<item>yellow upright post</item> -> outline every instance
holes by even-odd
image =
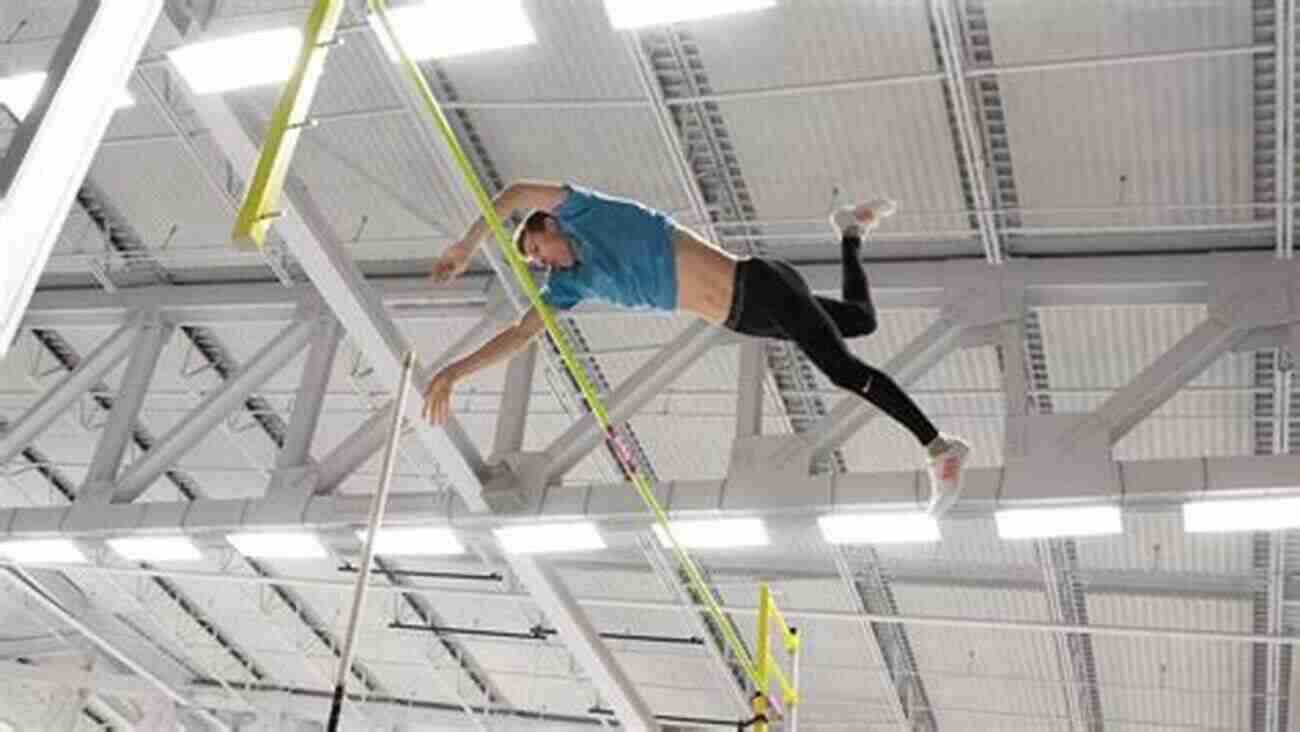
[[[769,685],[768,680],[770,661],[769,619],[771,612],[771,599],[767,583],[761,583],[760,591],[756,643],[756,658],[755,663],[757,672],[755,680],[755,694],[752,701],[754,716],[760,719],[754,725],[755,732],[768,732],[768,725],[765,719],[768,709],[768,695]]]
[[[346,0],[318,0],[309,17],[301,50],[293,72],[279,98],[259,153],[257,166],[237,216],[232,234],[232,242],[240,249],[262,248],[271,224],[299,137],[307,122],[307,118],[329,49],[335,42],[335,32]]]

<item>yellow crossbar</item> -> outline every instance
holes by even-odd
[[[269,228],[277,214],[276,209],[298,140],[305,126],[317,85],[322,75],[327,54],[334,41],[338,22],[346,0],[318,0],[309,17],[301,49],[293,71],[277,103],[261,148],[252,181],[247,189],[232,232],[232,242],[237,248],[246,250],[263,247]]]
[[[419,92],[441,136],[447,145],[491,232],[532,305],[541,316],[546,329],[555,343],[565,366],[577,384],[594,417],[625,468],[642,500],[669,539],[673,553],[707,612],[717,625],[734,657],[754,685],[758,683],[758,671],[736,628],[717,601],[694,561],[681,545],[670,527],[666,513],[655,497],[649,481],[631,458],[631,453],[622,443],[610,422],[607,411],[589,380],[584,369],[579,366],[570,344],[558,326],[549,308],[543,303],[526,265],[516,252],[492,203],[419,68],[408,56],[393,29],[384,0],[369,0],[371,23],[398,53],[404,73]]]

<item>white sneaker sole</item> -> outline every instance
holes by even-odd
[[[931,498],[927,506],[927,513],[933,517],[938,518],[945,514],[959,499],[963,488],[962,477],[965,463],[971,451],[969,445],[963,442],[954,443],[955,451],[959,453],[957,458],[958,462],[957,475],[953,485],[949,486],[946,481],[941,480],[937,472],[941,466],[948,458],[930,467],[930,476],[932,488]]]

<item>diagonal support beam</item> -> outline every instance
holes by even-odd
[[[616,388],[607,403],[611,424],[620,424],[668,385],[681,376],[686,369],[712,348],[730,339],[723,331],[703,321],[697,320]],[[548,460],[544,473],[550,481],[559,479],[602,443],[605,437],[592,416],[588,415],[578,420],[545,450]]]
[[[50,64],[46,85],[14,135],[0,169],[0,248],[6,260],[0,271],[0,359],[7,353],[77,193],[87,173],[123,90],[162,9],[162,0],[140,0],[128,3],[81,0]]]
[[[382,426],[385,420],[391,421],[393,404],[391,400],[385,407],[375,412],[318,462],[317,468],[319,493],[334,493],[345,479],[356,471],[383,447]]]
[[[504,393],[499,412],[493,444],[493,455],[499,455],[516,452],[522,449],[527,422],[528,411],[537,359],[538,344],[534,342],[511,358],[507,370]]]
[[[304,320],[292,324],[275,336],[270,343],[263,347],[236,376],[227,380],[207,397],[179,426],[128,468],[119,481],[114,492],[114,500],[120,502],[134,501],[179,458],[199,441],[224,418],[237,409],[254,390],[282,368],[303,349],[315,331],[317,324],[315,320]]]
[[[1217,359],[1232,349],[1246,332],[1213,318],[1204,321],[1122,388],[1117,391],[1086,418],[1077,429],[1071,432],[1071,442],[1078,442],[1083,436],[1081,432],[1104,431],[1109,444],[1114,444]]]
[[[754,437],[762,434],[764,389],[766,378],[766,366],[763,343],[758,339],[751,339],[740,344],[738,383],[738,393],[735,434],[737,438]]]
[[[342,334],[339,324],[332,317],[322,317],[312,338],[311,345],[294,402],[288,433],[276,461],[276,468],[283,469],[305,466],[311,459],[310,450],[317,428],[326,393],[331,379],[335,358]]]
[[[318,492],[334,492],[343,481],[379,452],[386,440],[387,430],[385,426],[391,419],[392,402],[376,412],[321,459],[318,466]],[[455,355],[465,350],[471,345],[485,340],[500,324],[491,314],[481,318],[474,326],[430,364],[430,369],[435,369]]]
[[[97,384],[111,370],[130,353],[140,329],[138,324],[132,323],[118,328],[56,386],[47,392],[0,437],[0,464],[6,463],[31,443],[65,411]]]
[[[149,386],[159,361],[160,355],[172,333],[172,325],[155,320],[142,325],[133,343],[133,350],[117,395],[113,402],[108,420],[102,431],[84,481],[80,498],[94,496],[106,499],[110,496],[128,443],[134,438],[134,429]]]
[[[901,386],[906,386],[919,379],[952,351],[959,347],[964,328],[958,321],[941,316],[882,368]],[[838,402],[829,415],[803,436],[814,459],[824,457],[879,415],[879,411],[859,397],[847,396]]]

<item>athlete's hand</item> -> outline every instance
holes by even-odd
[[[430,274],[430,278],[434,283],[442,284],[453,280],[467,269],[470,259],[469,248],[464,241],[460,241],[448,248],[436,262]]]
[[[424,392],[425,398],[423,413],[424,418],[434,424],[442,425],[446,422],[450,414],[450,406],[451,392],[455,382],[453,375],[447,369],[443,370],[434,375]]]

